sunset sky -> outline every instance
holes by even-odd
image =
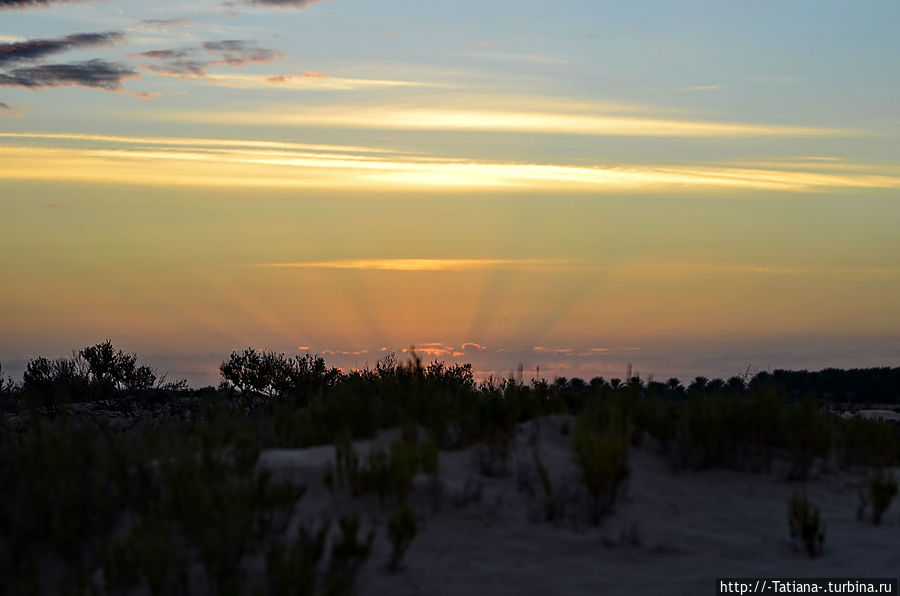
[[[4,373],[19,374],[29,357],[58,356],[105,339],[196,385],[216,383],[215,366],[232,350],[252,346],[295,354],[320,353],[334,366],[361,367],[413,345],[428,360],[471,361],[480,375],[507,375],[521,364],[527,375],[624,377],[628,363],[643,377],[731,376],[747,370],[900,365],[900,2],[886,1],[534,1],[198,0],[191,2],[0,0],[0,358]]]

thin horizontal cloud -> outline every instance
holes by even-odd
[[[182,77],[205,77],[210,66],[225,65],[231,67],[238,67],[253,63],[268,63],[280,58],[281,54],[273,50],[262,48],[249,41],[241,40],[209,41],[194,47],[152,50],[130,55],[133,57],[151,60],[153,63],[141,65],[146,69],[158,74]]]
[[[124,79],[139,76],[137,72],[125,65],[98,59],[67,64],[50,64],[14,69],[5,73],[0,73],[0,86],[22,87],[36,89],[51,87],[78,86],[102,89],[109,91],[119,90]]]
[[[533,352],[551,354],[571,354],[575,352],[575,350],[571,348],[554,348],[542,346],[534,346],[532,349]]]
[[[504,269],[541,268],[570,265],[578,261],[551,259],[411,259],[356,259],[325,261],[316,261],[254,264],[248,266],[258,268],[324,269],[392,271],[467,271],[483,269]]]
[[[158,29],[176,26],[185,26],[191,24],[192,21],[183,17],[174,17],[176,18],[154,19],[144,19],[141,21],[141,25],[153,29]]]
[[[541,64],[564,64],[569,61],[561,58],[539,54],[508,53],[491,51],[471,51],[469,52],[458,52],[453,54],[460,56],[471,58],[505,61],[526,62]],[[486,48],[491,46],[482,46]]]
[[[739,167],[712,163],[693,166],[660,164],[595,166],[497,162],[407,154],[367,148],[307,145],[264,141],[121,138],[98,135],[58,135],[59,141],[95,140],[101,147],[0,147],[0,177],[26,179],[31,177],[159,185],[224,186],[255,186],[273,188],[301,188],[366,189],[374,191],[413,191],[448,192],[471,188],[497,192],[527,190],[535,192],[689,192],[722,190],[772,190],[784,192],[823,192],[849,188],[864,189],[900,188],[900,173],[890,170],[826,171]],[[29,138],[28,134],[0,133],[0,138]],[[33,133],[33,138],[54,138],[49,135]]]
[[[260,263],[241,266],[254,268],[275,269],[320,269],[417,272],[427,271],[454,272],[500,269],[587,269],[619,276],[650,278],[654,277],[734,274],[745,275],[885,277],[895,277],[900,275],[900,267],[872,267],[800,266],[719,262],[691,262],[671,261],[630,263],[622,265],[612,265],[584,260],[574,259],[410,259],[348,259],[342,260]],[[570,349],[534,346],[531,351],[558,353],[575,351]],[[609,352],[609,348],[592,347],[587,351],[595,353]],[[486,348],[474,343],[463,344],[462,348],[472,347],[481,350]],[[616,348],[617,351],[634,350],[639,348]],[[426,347],[440,344],[421,344]]]
[[[676,89],[678,91],[693,92],[710,91],[721,90],[723,87],[719,84],[711,84],[707,85],[700,85],[680,87]]]
[[[328,76],[314,71],[308,71],[300,75],[290,74],[265,75],[215,74],[213,80],[217,83],[231,88],[244,89],[264,89],[307,90],[349,90],[398,87],[448,87],[448,85],[421,81],[386,79],[339,77]]]
[[[236,124],[234,123],[281,126],[292,125],[370,129],[483,131],[560,134],[596,136],[673,137],[822,137],[858,136],[865,133],[857,130],[786,125],[725,122],[600,114],[454,108],[417,108],[390,106],[369,108],[358,106],[324,106],[306,108],[301,111],[291,109],[253,112],[186,112],[175,114],[162,114],[158,116],[165,119]]]
[[[829,172],[874,172],[890,173],[896,175],[900,174],[900,168],[894,164],[886,165],[863,164],[844,161],[838,158],[814,157],[788,157],[776,160],[737,160],[728,163],[737,167],[772,170],[799,170]]]
[[[0,66],[18,62],[39,60],[47,56],[57,54],[74,49],[89,47],[108,46],[124,40],[124,33],[117,31],[112,32],[72,34],[64,37],[48,39],[35,39],[6,43],[0,43]]]
[[[241,4],[252,6],[256,6],[280,8],[304,9],[313,4],[322,1],[320,0],[245,0]]]
[[[128,145],[146,145],[208,147],[284,149],[300,151],[340,151],[360,153],[395,153],[389,149],[359,146],[315,144],[247,139],[225,139],[174,137],[131,137],[111,135],[86,134],[76,133],[40,133],[18,132],[0,132],[0,138],[45,139],[68,141],[88,141],[105,142]]]
[[[693,275],[730,274],[796,276],[803,275],[818,276],[893,277],[900,275],[900,268],[859,266],[855,267],[827,266],[801,266],[715,262],[673,261],[634,263],[610,267],[609,271],[615,275],[641,277],[676,276],[681,277]]]

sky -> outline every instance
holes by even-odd
[[[59,356],[106,339],[193,385],[217,384],[216,366],[231,352],[250,346],[293,354],[320,354],[343,370],[371,366],[387,353],[415,349],[426,361],[471,362],[480,377],[509,375],[624,378],[629,366],[643,378],[725,377],[758,370],[900,365],[900,36],[900,4],[892,1],[530,1],[201,0],[181,2],[0,0],[0,358],[4,373],[19,374],[30,357]]]

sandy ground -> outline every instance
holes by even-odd
[[[264,467],[308,486],[299,517],[307,522],[354,509],[364,517],[364,528],[376,527],[376,547],[359,580],[361,595],[536,594],[714,594],[715,578],[724,576],[803,577],[896,577],[900,568],[900,505],[893,503],[880,527],[857,520],[858,494],[865,477],[822,466],[805,484],[788,482],[778,470],[766,475],[719,470],[675,472],[648,442],[630,452],[631,478],[617,510],[596,525],[590,523],[589,504],[571,448],[571,437],[561,432],[565,417],[550,417],[520,426],[504,469],[502,459],[483,457],[483,448],[441,452],[438,486],[424,476],[418,478],[413,503],[419,517],[420,531],[407,554],[403,571],[392,574],[385,569],[390,550],[384,527],[385,513],[375,501],[332,496],[322,485],[323,468],[334,456],[333,447],[266,451],[260,462]],[[814,560],[791,544],[788,533],[787,501],[796,490],[805,490],[810,500],[820,508],[826,531],[824,554]],[[552,481],[555,521],[545,520],[545,495],[534,465],[534,445]],[[364,458],[373,447],[387,446],[396,434],[385,433],[372,442],[357,443],[356,450]]]

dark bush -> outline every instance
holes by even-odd
[[[597,524],[602,515],[613,510],[616,504],[630,472],[628,464],[628,438],[629,421],[623,407],[614,400],[587,409],[578,417],[573,435],[573,445],[584,483],[594,501],[593,520]]]
[[[370,556],[374,539],[374,530],[371,530],[364,541],[359,540],[360,521],[358,516],[344,516],[339,521],[340,535],[332,548],[330,565],[323,579],[322,596],[349,596],[355,592],[356,578],[361,568]]]
[[[233,351],[228,360],[221,364],[219,370],[225,382],[247,396],[258,395],[271,398],[292,398],[302,405],[313,395],[334,386],[340,376],[338,369],[326,367],[324,360],[318,355],[308,355],[289,357],[282,353],[263,351],[248,348],[241,352]]]
[[[869,484],[869,492],[872,508],[872,522],[876,525],[880,525],[884,513],[887,509],[898,492],[898,488],[897,481],[889,474],[883,471],[879,471],[874,475]]]
[[[825,536],[825,528],[821,522],[818,508],[807,500],[805,495],[795,493],[788,502],[788,516],[790,536],[792,540],[800,541],[810,557],[821,555],[823,549]]]
[[[286,546],[279,540],[273,540],[266,554],[268,583],[271,596],[315,596],[318,592],[318,565],[324,553],[330,523],[326,523],[314,535],[301,526],[293,543]]]
[[[389,564],[389,571],[398,571],[401,567],[402,560],[407,550],[408,550],[418,531],[418,526],[416,516],[414,512],[409,506],[404,504],[397,509],[388,520],[388,535],[392,545],[392,551]]]

